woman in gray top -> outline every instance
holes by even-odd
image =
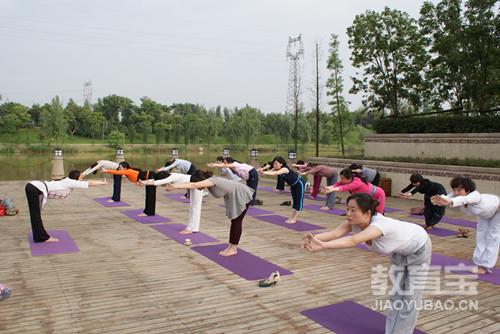
[[[253,196],[254,190],[243,184],[220,177],[214,176],[211,172],[207,171],[196,170],[191,177],[191,182],[182,184],[166,184],[166,190],[169,191],[176,189],[200,189],[207,188],[212,195],[217,198],[223,197],[226,210],[226,215],[231,221],[229,244],[227,248],[219,253],[221,256],[231,256],[237,254],[237,248],[242,232],[242,224],[243,220]]]

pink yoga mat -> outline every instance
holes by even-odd
[[[46,232],[51,236],[59,239],[59,242],[51,243],[35,243],[33,240],[32,233],[28,233],[28,237],[32,256],[38,256],[71,253],[80,252],[78,247],[68,232],[64,230],[51,230]]]
[[[139,214],[143,213],[143,210],[139,209],[140,210],[128,210],[122,211],[123,214],[130,218],[139,222],[143,224],[162,223],[171,221],[171,219],[159,215],[149,216],[139,216]]]
[[[283,216],[277,215],[266,215],[264,216],[254,216],[254,218],[263,221],[276,225],[292,230],[297,231],[310,231],[315,230],[324,229],[324,227],[312,224],[299,220],[294,224],[289,224],[285,222],[288,218]]]
[[[300,312],[305,316],[326,328],[338,334],[383,334],[385,330],[385,324],[386,318],[384,315],[352,301],[346,301],[313,309]],[[413,333],[425,333],[415,329]]]
[[[185,239],[190,239],[193,245],[205,243],[219,242],[220,241],[208,235],[201,232],[198,232],[185,235],[178,233],[185,229],[186,225],[180,224],[158,224],[156,225],[151,225],[151,227],[164,235],[177,242],[181,244],[185,243]]]
[[[204,256],[223,267],[232,272],[247,280],[258,280],[267,278],[272,272],[279,271],[281,276],[289,275],[293,273],[286,269],[276,265],[239,248],[237,255],[226,257],[219,254],[220,251],[224,250],[227,246],[226,244],[218,244],[220,245],[198,246],[192,247],[191,249]]]
[[[100,204],[106,207],[124,207],[129,206],[129,204],[125,202],[121,201],[118,202],[110,201],[111,197],[103,197],[101,198],[95,198],[94,200]]]

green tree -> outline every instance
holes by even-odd
[[[44,108],[40,116],[41,130],[44,139],[49,143],[55,142],[58,144],[63,144],[66,131],[68,126],[67,122],[65,118],[64,109],[58,96],[55,96],[52,100],[48,108]]]
[[[392,115],[398,115],[400,111],[400,104],[402,100],[410,101],[416,108],[420,107],[420,100],[419,93],[426,87],[421,85],[423,81],[421,77],[426,55],[424,45],[424,39],[419,33],[416,20],[409,17],[407,13],[386,8],[381,13],[369,10],[355,17],[353,23],[347,30],[351,52],[352,65],[358,69],[362,70],[362,75],[358,74],[353,78],[354,84],[350,91],[352,93],[364,92],[363,102],[367,107],[384,112],[388,109]]]
[[[8,134],[16,134],[16,143],[20,142],[19,141],[19,128],[25,128],[29,125],[30,119],[30,115],[27,107],[21,104],[12,102],[8,102],[0,106],[0,132]]]

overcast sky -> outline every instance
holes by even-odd
[[[229,107],[251,105],[265,112],[284,112],[286,105],[289,65],[286,58],[287,37],[302,34],[304,46],[302,100],[308,110],[312,107],[313,61],[315,42],[319,42],[322,49],[322,66],[326,63],[329,37],[332,33],[340,36],[340,52],[344,66],[345,90],[344,95],[354,109],[361,105],[360,97],[348,94],[354,70],[350,65],[346,31],[355,17],[368,9],[380,11],[386,6],[405,11],[417,19],[422,0],[358,0],[344,1],[320,0],[117,0],[0,0],[0,93],[4,99],[28,104],[48,102],[55,95],[61,96],[66,103],[70,97],[80,104],[83,100],[83,85],[86,80],[92,80],[93,100],[111,94],[127,96],[136,101],[144,95],[162,103],[186,102],[199,103],[209,107],[220,105]],[[324,81],[328,74],[324,69],[322,73]]]

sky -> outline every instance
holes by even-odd
[[[249,105],[258,108],[265,113],[285,111],[289,74],[289,63],[286,57],[287,39],[302,34],[304,54],[302,61],[302,101],[307,111],[314,107],[314,57],[315,43],[320,43],[321,81],[325,82],[329,74],[326,67],[330,34],[339,35],[339,51],[344,67],[344,96],[353,110],[361,106],[361,96],[348,94],[355,71],[350,64],[348,42],[346,31],[357,15],[369,10],[381,11],[385,7],[401,10],[417,19],[422,0],[355,0],[347,1],[311,0],[84,0],[0,0],[0,102],[11,101],[28,105],[48,102],[57,94],[66,102],[71,98],[82,105],[84,81],[92,81],[92,102],[111,94],[126,96],[137,102],[145,96],[164,104],[191,102],[210,108],[218,105],[230,107]],[[323,90],[322,109],[327,109],[326,98]]]

